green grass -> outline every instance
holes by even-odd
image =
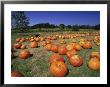
[[[16,57],[11,59],[11,62],[12,70],[16,70],[21,72],[25,77],[52,77],[52,76],[49,71],[49,68],[50,66],[48,61],[50,56],[53,53],[51,52],[46,51],[43,47],[39,47],[37,48],[28,48],[31,53],[32,55],[33,53],[33,55],[29,57],[30,58],[24,60],[19,58],[18,56],[21,49],[16,49],[16,52],[14,53]],[[82,66],[78,67],[73,67],[69,62],[66,56],[67,55],[63,55],[63,57],[65,61],[65,62],[68,66],[69,73],[65,76],[68,77],[99,77],[100,75],[100,69],[99,71],[95,71],[90,69],[87,67],[87,63],[89,59],[89,56],[90,52],[94,51],[98,51],[100,50],[99,46],[96,46],[93,42],[92,45],[93,43],[93,48],[91,49],[83,49],[77,53],[79,55],[83,57],[84,62]],[[24,36],[19,36],[19,34],[17,33],[12,33],[11,40],[12,44],[15,43],[15,39],[19,37],[29,37],[24,34]],[[39,32],[42,34],[43,37],[44,35],[47,36],[48,34],[50,35],[55,34],[60,32],[57,32],[49,34],[49,31],[48,33],[46,32],[41,32],[43,33]],[[73,40],[71,39],[66,39],[66,42],[69,43]],[[54,41],[52,42],[54,43],[58,43],[58,41],[56,40]],[[29,44],[29,42],[25,42],[22,44]],[[79,38],[76,38],[77,43],[79,40]],[[73,32],[65,32],[68,33],[75,33]],[[91,38],[93,37],[88,37]],[[82,32],[81,30],[80,32]]]

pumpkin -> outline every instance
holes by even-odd
[[[66,54],[67,50],[65,46],[59,46],[58,49],[58,53],[62,55]]]
[[[60,40],[61,45],[62,44],[65,44],[66,43],[65,40]]]
[[[80,45],[76,43],[75,45],[74,43],[74,48],[77,52],[78,51],[82,49]]]
[[[24,75],[22,73],[14,70],[14,71],[11,72],[11,77],[22,77]]]
[[[50,40],[46,40],[46,43],[49,44],[52,42]]]
[[[100,53],[98,52],[91,52],[90,55],[90,59],[95,57],[100,60]]]
[[[58,46],[53,44],[51,47],[51,51],[54,52],[58,52]]]
[[[50,72],[53,76],[58,77],[63,77],[67,74],[68,70],[66,64],[65,63],[60,61],[55,61],[57,62],[53,62],[50,67]]]
[[[14,43],[14,47],[17,49],[20,49],[22,45],[21,43],[17,43],[15,45]]]
[[[42,47],[43,45],[43,47],[47,45],[45,41],[44,40],[41,44]]]
[[[88,67],[93,70],[99,70],[100,68],[100,61],[95,57],[96,58],[91,58],[88,63]]]
[[[40,38],[35,38],[35,41],[38,42],[40,41]]]
[[[73,56],[69,58],[69,61],[72,66],[77,67],[81,66],[83,63],[83,58],[78,55],[73,55]]]
[[[26,47],[26,45],[22,45],[21,48],[21,49],[25,49]]]
[[[75,53],[76,55],[76,50],[69,50],[71,51],[67,51],[66,54],[68,58],[72,57]]]
[[[53,54],[52,53],[49,59],[49,63],[55,62],[56,61],[60,61],[64,62],[64,60],[61,55],[60,55],[56,53]]]
[[[45,47],[46,50],[50,51],[52,46],[52,44],[47,44]]]
[[[92,44],[89,42],[85,42],[85,45],[84,43],[82,47],[86,49],[88,49],[92,48]]]
[[[82,41],[81,41],[79,42],[80,46],[82,46],[86,43]]]
[[[68,44],[66,47],[67,50],[70,51],[68,50],[73,50],[73,45],[72,44]]]
[[[32,48],[36,48],[38,45],[38,43],[34,41],[35,42],[31,42],[30,47]]]
[[[19,54],[19,57],[22,59],[26,59],[30,56],[30,52],[27,50],[21,50]]]
[[[17,37],[16,42],[18,42],[22,39],[20,38],[18,38]]]

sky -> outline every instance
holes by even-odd
[[[29,21],[30,23],[29,25],[31,26],[35,24],[41,23],[45,23],[49,22],[51,24],[60,25],[58,24],[72,25],[76,24],[81,25],[89,25],[87,24],[92,25],[100,24],[100,12],[98,11],[25,11],[26,16],[31,20]]]

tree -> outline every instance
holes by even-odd
[[[72,28],[72,26],[71,25],[67,25],[67,28]]]
[[[65,27],[65,25],[64,24],[60,24],[59,27],[62,31]]]
[[[72,29],[75,31],[79,31],[79,26],[80,25],[76,24],[72,26]]]
[[[13,12],[12,13],[12,19],[14,22],[12,25],[14,24],[14,28],[19,29],[23,30],[21,31],[26,31],[24,30],[28,28],[29,20],[27,16],[25,15],[24,11],[15,11]],[[13,28],[13,27],[12,26],[12,28]]]
[[[100,24],[96,24],[98,25],[95,25],[95,29],[98,30],[100,29]]]

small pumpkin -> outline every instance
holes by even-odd
[[[83,58],[78,55],[73,55],[73,56],[69,58],[69,61],[72,66],[77,67],[81,66],[83,63]]]
[[[68,70],[66,64],[65,63],[60,61],[55,61],[57,62],[53,62],[50,67],[50,72],[53,76],[58,77],[63,77],[67,74]]]
[[[22,45],[21,48],[22,49],[26,49],[26,45]]]
[[[16,38],[16,42],[19,42],[21,39],[22,38]]]
[[[51,51],[54,52],[58,52],[58,46],[53,44],[51,47]]]
[[[100,53],[98,52],[91,52],[90,55],[90,59],[96,57],[99,61],[100,59]]]
[[[17,49],[20,49],[22,45],[21,43],[17,43],[15,45],[14,43],[14,47]]]
[[[100,61],[95,57],[96,58],[91,58],[88,63],[88,67],[93,70],[99,70],[100,68]]]
[[[47,44],[45,47],[46,50],[51,51],[52,44]]]
[[[69,50],[71,51],[67,51],[66,54],[68,58],[72,57],[73,55],[77,53],[76,50]]]
[[[68,44],[66,47],[67,50],[70,51],[68,50],[73,50],[74,48],[72,44]]]
[[[67,50],[65,46],[59,46],[58,49],[58,53],[62,55],[66,54]]]
[[[27,50],[21,50],[19,54],[19,57],[22,59],[26,59],[30,56],[30,52]]]
[[[52,53],[49,59],[49,63],[51,64],[51,63],[56,61],[60,61],[64,62],[64,60],[61,55],[60,55],[56,53],[53,54]]]
[[[82,47],[86,49],[88,49],[92,48],[92,44],[89,42],[85,42],[85,45],[84,43]]]
[[[39,45],[38,44],[35,40],[34,42],[31,42],[30,45],[31,48],[35,48]]]
[[[82,48],[77,42],[74,46],[74,49],[77,51],[81,50]]]
[[[11,72],[11,77],[22,77],[24,75],[22,73],[14,70],[14,71]]]

